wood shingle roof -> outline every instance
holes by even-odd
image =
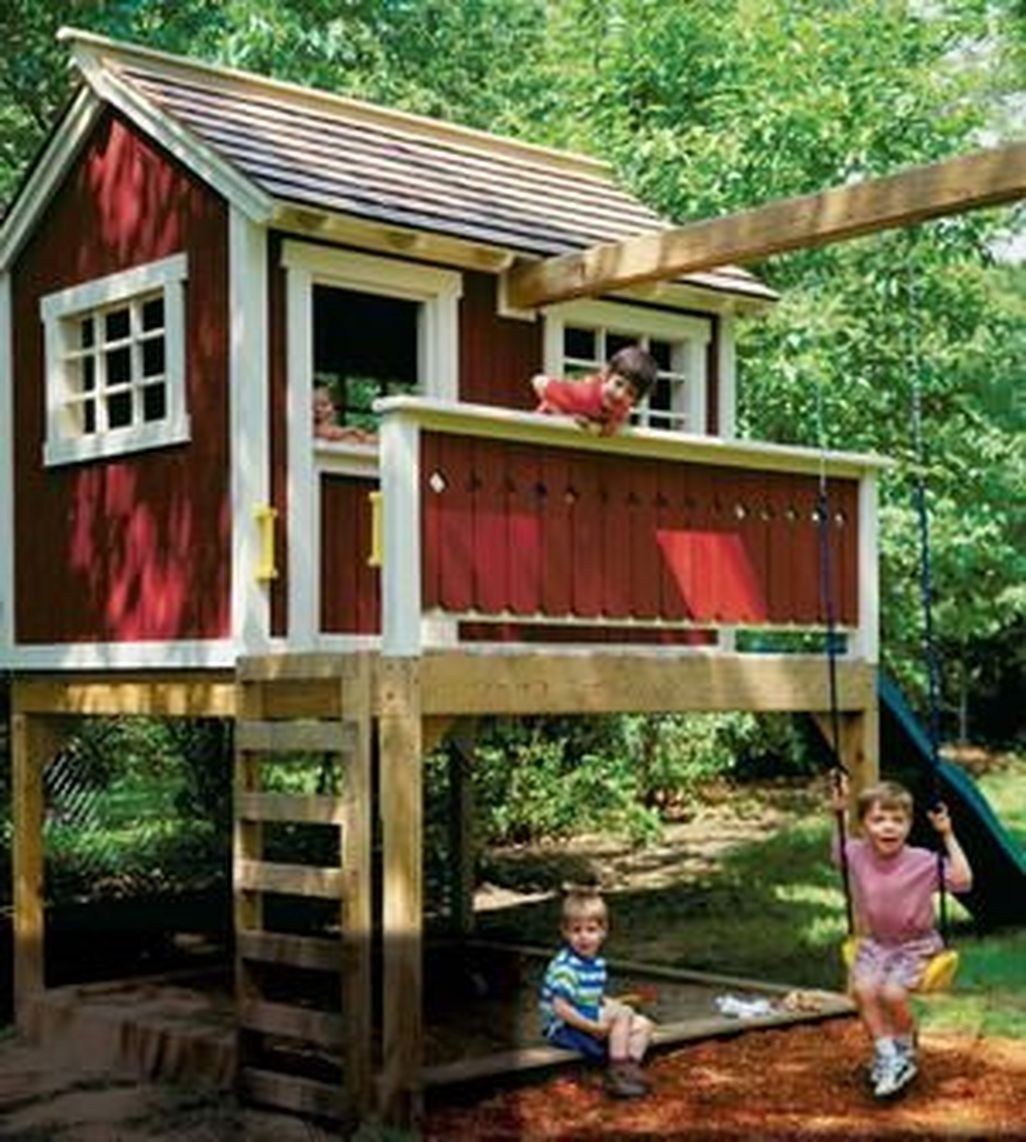
[[[278,206],[297,207],[459,239],[518,255],[543,257],[579,250],[669,225],[615,181],[608,167],[598,161],[322,92],[107,40],[87,33],[65,30],[76,64],[101,97],[117,90],[134,106],[169,121],[187,149],[190,140]],[[775,294],[743,269],[728,267],[682,279],[693,285],[755,298],[773,298]]]

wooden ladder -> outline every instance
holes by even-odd
[[[235,737],[233,876],[236,943],[236,986],[239,1093],[244,1099],[306,1115],[356,1121],[370,1106],[372,1013],[371,974],[371,723],[367,666],[360,661],[326,689],[323,679],[306,688],[296,676],[281,679],[240,676]],[[299,846],[327,826],[336,830],[337,860],[317,865],[267,858],[268,841]],[[315,758],[336,768],[341,777],[341,793],[271,791],[266,787],[271,771],[294,787],[311,771]]]

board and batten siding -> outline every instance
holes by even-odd
[[[100,119],[13,267],[15,503],[16,640],[23,645],[225,638],[230,632],[231,526],[229,492],[227,374],[228,283],[227,208],[222,199],[113,112]],[[178,253],[186,254],[186,384],[191,433],[189,442],[108,459],[43,468],[45,430],[44,351],[39,303],[46,294]]]

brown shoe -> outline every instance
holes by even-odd
[[[644,1088],[647,1093],[651,1088],[651,1081],[645,1073],[639,1060],[628,1060],[622,1064],[622,1068],[631,1080]]]
[[[605,1087],[606,1093],[615,1098],[634,1098],[644,1096],[647,1092],[648,1086],[634,1079],[622,1063],[611,1064],[606,1073],[605,1080]]]

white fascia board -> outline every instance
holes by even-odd
[[[229,354],[230,484],[232,531],[231,628],[243,654],[265,652],[270,633],[269,584],[255,579],[261,551],[257,509],[270,504],[269,380],[268,375],[267,328],[268,296],[266,231],[232,206],[229,221]]]
[[[76,158],[82,145],[102,112],[103,103],[92,90],[84,86],[80,90],[36,161],[0,226],[0,272],[8,269]]]
[[[97,54],[78,42],[73,49],[73,58],[87,82],[101,99],[111,104],[221,195],[253,222],[266,226],[274,214],[274,200],[180,123],[155,106],[127,81],[105,66]]]
[[[230,668],[235,666],[237,649],[232,639],[157,641],[23,645],[0,649],[0,669],[15,670],[65,670]]]
[[[14,638],[14,491],[13,402],[11,292],[11,282],[9,273],[0,273],[0,656],[10,653]]]

